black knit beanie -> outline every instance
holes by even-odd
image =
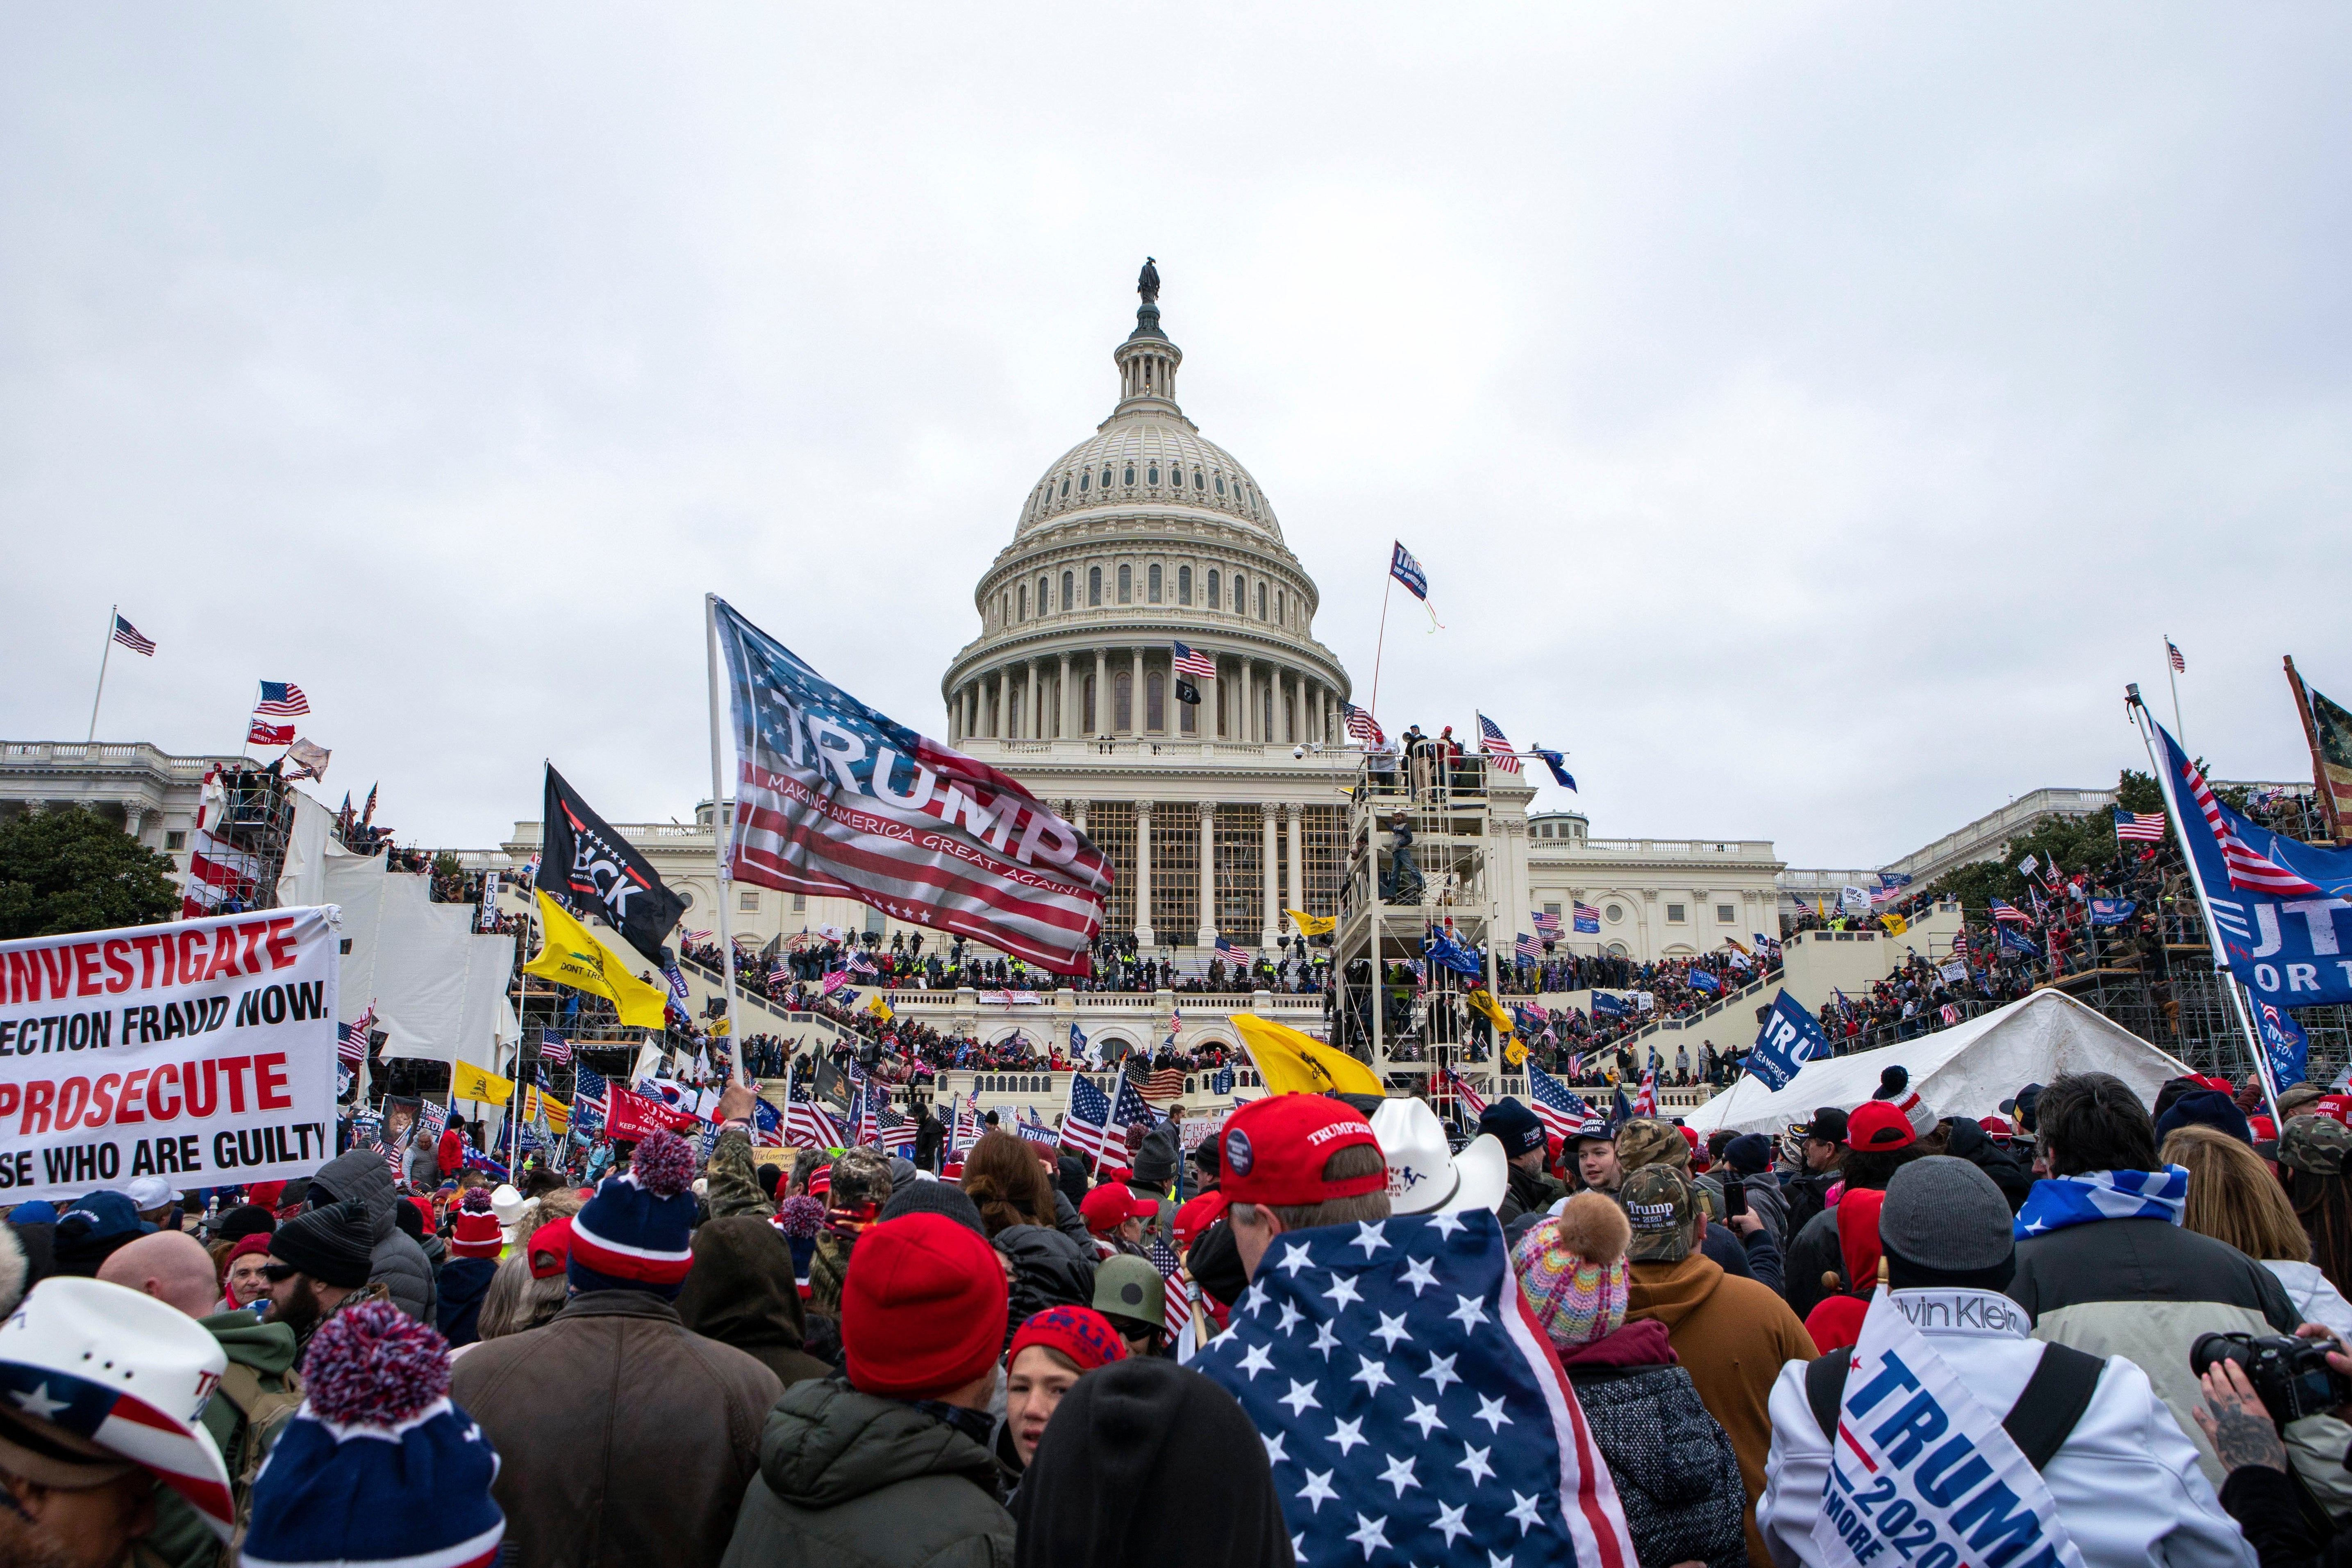
[[[368,1284],[372,1269],[372,1239],[364,1206],[359,1200],[347,1200],[321,1208],[309,1210],[284,1222],[271,1236],[268,1256],[327,1285],[353,1289]]]

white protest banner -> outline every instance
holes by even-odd
[[[333,1153],[339,934],[332,908],[299,908],[0,943],[0,1201],[61,1200],[145,1174],[163,1175],[179,1190],[309,1175]]]
[[[1885,1567],[1899,1558],[1912,1568],[2084,1568],[2083,1559],[2060,1521],[2046,1484],[2000,1423],[1964,1386],[1882,1284],[1877,1289],[1850,1358],[1821,1511],[1814,1523],[1814,1542],[1832,1568]]]

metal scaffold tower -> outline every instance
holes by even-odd
[[[233,876],[232,894],[242,909],[256,910],[278,908],[278,882],[283,871],[294,820],[293,794],[278,772],[261,768],[234,768],[224,765],[215,777],[221,795],[216,816],[205,822],[205,829],[227,857],[224,862]]]
[[[1463,1002],[1463,993],[1475,983],[1496,992],[1495,941],[1504,875],[1504,844],[1486,790],[1486,763],[1474,756],[1461,756],[1451,768],[1429,773],[1419,788],[1404,768],[1360,769],[1350,795],[1346,862],[1335,941],[1334,1041],[1370,1065],[1394,1094],[1424,1094],[1444,1114],[1456,1099],[1440,1075],[1449,1068],[1486,1100],[1496,1098],[1501,1067],[1489,1025]],[[1473,977],[1424,957],[1433,931],[1479,956],[1484,973]]]

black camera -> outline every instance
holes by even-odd
[[[2278,1427],[2309,1415],[2327,1414],[2352,1401],[2352,1380],[2335,1371],[2325,1358],[2337,1345],[2332,1341],[2230,1332],[2209,1332],[2199,1336],[2191,1347],[2190,1366],[2200,1377],[2222,1361],[2236,1362]]]

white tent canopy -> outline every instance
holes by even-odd
[[[1938,1116],[1982,1117],[2000,1113],[2000,1106],[2027,1082],[2046,1083],[2061,1073],[2097,1070],[2113,1073],[2151,1104],[2162,1083],[2192,1069],[2116,1023],[2057,991],[2045,990],[1951,1028],[1878,1049],[1807,1062],[1783,1090],[1772,1091],[1759,1079],[1746,1076],[1685,1118],[1685,1124],[1705,1134],[1717,1129],[1773,1132],[1826,1105],[1850,1110],[1874,1096],[1886,1067],[1901,1065],[1924,1100]]]
[[[329,858],[322,862],[326,900],[341,906],[346,952],[341,960],[340,1004],[343,1022],[352,1022],[373,1005],[377,1026],[388,1036],[383,1057],[477,1063],[497,1072],[503,1058],[499,1047],[521,1035],[508,992],[515,951],[513,935],[475,933],[476,905],[431,903],[425,875],[387,873],[384,855]]]

